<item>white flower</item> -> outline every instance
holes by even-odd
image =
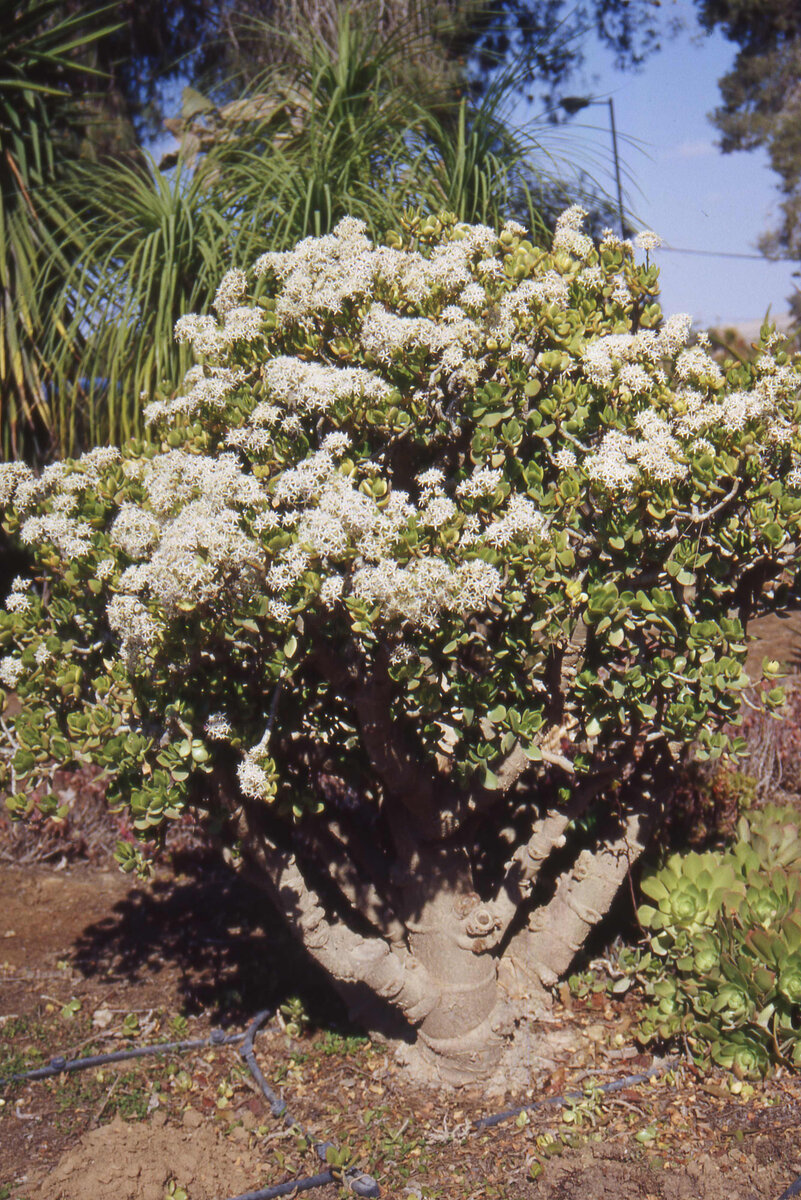
[[[75,521],[59,512],[40,517],[29,517],[22,525],[20,534],[22,542],[33,545],[49,542],[66,558],[81,558],[90,552],[90,539],[93,531],[88,524]]]
[[[456,506],[451,499],[443,495],[437,495],[430,499],[420,514],[423,524],[437,530],[454,518],[457,512]]]
[[[237,775],[242,793],[248,798],[256,800],[271,800],[274,795],[274,784],[273,777],[252,757],[247,754],[237,768]]]
[[[507,220],[504,224],[501,230],[501,234],[506,234],[523,239],[527,238],[528,232],[522,224],[513,220]]]
[[[35,660],[38,666],[42,666],[53,660],[53,655],[44,642],[42,642],[37,648],[34,655]]]
[[[25,611],[31,607],[31,600],[29,596],[20,592],[16,592],[12,591],[7,597],[5,607],[8,612],[21,612]]]
[[[723,382],[723,374],[720,367],[716,361],[712,359],[703,346],[698,345],[682,350],[676,361],[675,368],[677,377],[683,381],[693,381],[698,382],[702,377],[710,379],[719,384]]]
[[[583,467],[590,479],[610,491],[630,492],[639,475],[639,471],[635,463],[631,462],[636,449],[636,443],[634,439],[618,431],[609,431],[604,436],[598,451],[585,457]]]
[[[486,528],[483,535],[485,541],[496,547],[504,547],[514,540],[528,542],[546,539],[548,532],[548,522],[532,501],[525,496],[515,494],[510,497],[505,514],[500,520],[495,521]]]
[[[247,278],[245,272],[239,269],[234,269],[227,272],[223,277],[218,287],[213,304],[218,315],[222,318],[243,299],[247,285]]]
[[[109,626],[121,639],[120,655],[128,661],[129,667],[135,669],[157,642],[161,633],[161,625],[148,611],[143,603],[134,595],[122,593],[111,598],[106,610]]]
[[[15,688],[19,680],[25,672],[21,659],[15,657],[10,655],[7,655],[0,659],[0,683],[11,689]]]
[[[267,615],[273,620],[281,624],[286,624],[290,621],[292,613],[290,605],[280,600],[273,599],[269,601]]]
[[[234,733],[231,725],[227,718],[221,713],[211,713],[207,719],[204,726],[204,730],[209,739],[213,741],[229,741]]]
[[[442,470],[438,468],[429,468],[415,476],[416,481],[420,489],[421,496],[424,500],[432,494],[441,490],[445,480],[445,476]]]
[[[332,607],[337,600],[342,596],[344,581],[342,576],[335,575],[325,578],[322,582],[319,595],[321,603],[326,607]]]
[[[576,456],[574,452],[567,448],[561,448],[554,456],[554,461],[559,468],[565,470],[576,466]]]
[[[649,230],[643,230],[637,234],[634,240],[634,245],[638,248],[643,250],[647,253],[664,245],[664,241],[662,237],[653,231]]]
[[[457,496],[474,498],[492,496],[502,481],[503,473],[501,469],[494,469],[486,467],[480,467],[458,485],[456,489]]]
[[[6,505],[10,503],[19,484],[24,480],[33,478],[33,473],[27,465],[21,462],[11,462],[9,463],[0,463],[0,504]]]
[[[347,434],[341,431],[335,431],[325,436],[322,443],[321,449],[336,458],[340,457],[350,449],[351,445],[351,441]]]

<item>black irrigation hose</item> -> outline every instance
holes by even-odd
[[[312,1144],[320,1159],[327,1163],[327,1151],[335,1145],[329,1141],[315,1141],[298,1120],[287,1113],[285,1102],[277,1097],[268,1084],[256,1061],[253,1045],[255,1033],[271,1014],[266,1010],[256,1015],[248,1028],[239,1052],[269,1103],[272,1115],[277,1118],[282,1117],[286,1125],[295,1129]],[[340,1172],[328,1171],[321,1175],[294,1181],[294,1187],[303,1190],[331,1182],[342,1182],[357,1196],[374,1198],[380,1196],[380,1189],[374,1179],[355,1168],[349,1168]],[[255,1192],[251,1192],[232,1198],[232,1200],[265,1200],[285,1194],[292,1189],[290,1185],[278,1185],[278,1188],[270,1188]]]
[[[777,1200],[791,1200],[791,1198],[801,1194],[801,1176],[799,1176],[782,1194]]]
[[[545,1098],[530,1104],[506,1110],[492,1116],[482,1118],[475,1122],[475,1131],[494,1127],[523,1113],[547,1106],[561,1107],[574,1100],[585,1099],[586,1092],[570,1092],[565,1094]],[[680,1059],[676,1058],[656,1066],[641,1074],[633,1075],[601,1085],[596,1089],[606,1094],[644,1082],[679,1065]]]
[[[184,1052],[192,1049],[231,1044],[243,1040],[244,1034],[226,1035],[220,1030],[213,1030],[209,1038],[136,1047],[127,1050],[69,1060],[59,1056],[53,1057],[47,1066],[13,1075],[0,1079],[0,1087],[10,1082],[24,1080],[40,1080],[64,1073],[81,1070],[149,1055],[171,1052]]]
[[[185,1051],[210,1046],[221,1046],[242,1041],[240,1053],[269,1104],[273,1117],[283,1117],[285,1124],[295,1129],[311,1143],[322,1161],[327,1161],[326,1151],[335,1144],[325,1141],[315,1142],[297,1119],[287,1113],[285,1102],[272,1091],[256,1061],[253,1043],[256,1032],[271,1015],[268,1009],[257,1014],[244,1034],[225,1035],[222,1030],[213,1030],[208,1038],[138,1047],[122,1051],[70,1060],[59,1056],[52,1058],[48,1066],[0,1078],[0,1087],[14,1081],[42,1079],[65,1073],[160,1053]],[[272,1200],[332,1183],[344,1184],[355,1195],[368,1198],[380,1197],[380,1188],[374,1179],[355,1168],[333,1170],[237,1195],[229,1200]],[[475,1121],[472,1133],[492,1128],[523,1113],[550,1106],[560,1107],[585,1097],[585,1092],[573,1091],[503,1111]],[[681,1059],[675,1058],[642,1073],[628,1076],[599,1086],[597,1090],[606,1094],[645,1082],[677,1066]],[[777,1199],[789,1200],[801,1194],[801,1175]]]

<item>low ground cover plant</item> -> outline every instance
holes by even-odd
[[[708,1059],[733,1070],[738,1077],[759,1077],[777,1065],[798,1066],[801,1061],[801,843],[798,811],[770,804],[740,818],[736,839],[727,848],[704,853],[672,854],[660,869],[646,874],[640,886],[653,903],[640,906],[639,919],[651,933],[649,949],[637,955],[634,970],[652,1001],[642,1013],[640,1035],[643,1039],[684,1037],[699,1059]]]
[[[21,711],[3,716],[3,775],[13,812],[23,816],[54,762],[95,762],[112,778],[112,796],[145,844],[190,807],[216,822],[366,1025],[395,1038],[427,1077],[458,1083],[526,1069],[528,1024],[609,906],[661,817],[675,762],[692,741],[702,757],[740,748],[725,730],[740,710],[748,619],[797,591],[801,497],[800,368],[766,327],[753,361],[720,367],[684,316],[662,318],[650,233],[635,247],[607,232],[598,245],[582,231],[583,211],[572,207],[559,219],[551,250],[538,249],[514,221],[497,230],[443,216],[411,216],[377,245],[357,219],[224,276],[209,313],[181,317],[175,332],[198,356],[179,397],[149,399],[150,438],[31,472],[20,463],[0,467],[4,529],[31,552],[31,570],[15,582],[0,621],[0,681],[20,697]],[[142,868],[142,846],[119,847],[123,867]],[[783,702],[778,687],[763,696],[769,711]]]

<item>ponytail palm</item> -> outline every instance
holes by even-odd
[[[58,303],[64,299],[55,280],[64,259],[53,231],[64,223],[65,208],[52,189],[75,147],[70,143],[78,123],[70,85],[83,79],[92,72],[76,65],[75,52],[104,36],[110,29],[97,27],[97,11],[63,17],[63,5],[56,0],[22,0],[7,6],[0,28],[0,421],[3,455],[43,452],[53,440],[51,411],[54,397],[65,399],[63,382],[53,372],[42,348],[46,328],[59,328]],[[43,290],[38,277],[44,259],[51,262],[51,285]]]

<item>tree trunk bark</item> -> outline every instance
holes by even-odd
[[[376,900],[372,887],[354,888],[346,877],[342,895],[353,904],[368,897],[364,919],[374,916],[375,935],[364,936],[323,906],[294,854],[272,841],[257,811],[240,810],[239,826],[245,858],[301,940],[310,956],[324,969],[358,1021],[371,1031],[393,1039],[413,1078],[445,1085],[498,1084],[506,1070],[515,1071],[530,1054],[528,1025],[549,1006],[548,989],[567,968],[593,926],[606,913],[629,868],[643,848],[643,822],[640,814],[629,814],[619,830],[591,851],[584,850],[559,880],[552,899],[530,913],[522,930],[510,928],[511,890],[504,888],[503,900],[482,901],[474,890],[468,852],[453,839],[448,843],[419,841],[404,816],[391,822],[398,856],[389,885],[392,907],[376,917]],[[525,851],[522,874],[533,880],[550,847],[559,846],[565,817],[551,811],[537,826]]]

